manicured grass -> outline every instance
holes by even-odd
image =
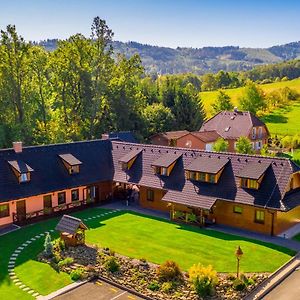
[[[293,135],[300,132],[299,131],[300,101],[295,101],[293,104],[285,108],[277,109],[270,114],[262,118],[268,127],[271,134],[274,135]],[[292,80],[274,83],[260,85],[261,88],[267,93],[277,89],[281,89],[285,87],[288,87],[295,90],[300,94],[300,78]],[[218,95],[218,91],[213,91],[209,92],[201,92],[200,94],[208,117],[211,117],[213,114],[211,106],[215,101]],[[224,90],[231,98],[234,105],[238,107],[238,98],[243,94],[244,87],[240,88]]]
[[[295,252],[284,248],[217,232],[199,229],[191,226],[177,224],[159,219],[126,212],[115,212],[99,219],[93,219],[86,222],[89,228],[86,235],[87,243],[100,245],[102,247],[108,247],[122,254],[137,258],[144,258],[157,264],[169,259],[177,261],[183,269],[187,270],[192,264],[200,262],[204,264],[212,264],[219,272],[234,272],[236,264],[234,252],[238,244],[242,247],[244,254],[241,264],[241,268],[244,272],[261,271],[272,272],[291,257]],[[52,292],[72,282],[67,274],[55,272],[49,265],[37,261],[36,257],[43,249],[44,238],[31,243],[17,258],[15,271],[17,276],[29,287],[44,295]],[[7,270],[7,266],[10,256],[15,249],[27,240],[36,235],[50,229],[54,228],[58,221],[57,218],[25,227],[19,230],[0,237],[0,299],[16,299],[29,299],[33,297],[21,290],[11,282]],[[91,208],[73,215],[83,218],[100,214],[105,210],[98,208]],[[54,233],[53,238],[58,235]]]
[[[131,213],[120,213],[120,215],[103,221],[99,223],[95,221],[92,229],[87,232],[87,241],[92,244],[97,244],[103,247],[108,247],[119,253],[123,254],[130,257],[143,258],[159,264],[168,259],[172,259],[179,263],[182,268],[186,270],[194,264],[199,262],[205,265],[211,264],[220,272],[234,272],[236,268],[236,260],[234,253],[237,246],[240,245],[244,252],[242,260],[241,267],[244,272],[272,272],[289,259],[293,252],[289,250],[276,246],[218,232],[205,230],[185,225],[180,225],[160,220]]]

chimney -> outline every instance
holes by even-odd
[[[22,151],[22,142],[20,141],[16,142],[13,142],[13,148],[16,154],[17,153],[21,153]]]
[[[102,140],[106,140],[109,139],[109,134],[107,133],[103,133],[105,134],[102,134],[101,138]]]
[[[234,112],[237,113],[238,113],[238,107],[234,107]]]

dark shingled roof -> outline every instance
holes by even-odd
[[[253,179],[258,180],[266,171],[270,165],[272,163],[268,162],[262,162],[260,159],[258,162],[254,162],[247,164],[242,170],[241,169],[237,175],[239,177]]]
[[[107,140],[95,140],[93,141],[79,142],[41,146],[23,147],[22,153],[17,153],[12,149],[6,149],[0,150],[0,202],[4,202],[10,200],[15,200],[28,197],[77,187],[92,184],[103,181],[111,180],[113,177],[113,166],[111,150],[111,141]],[[34,171],[29,182],[20,184],[11,170],[10,166],[7,161],[20,160],[26,162]],[[81,166],[80,171],[76,176],[70,176],[61,162],[59,155],[64,153],[71,153],[80,160],[84,162]]]
[[[129,152],[119,159],[120,162],[128,163],[130,161],[139,154],[142,150],[143,149],[132,149],[134,150],[130,150],[130,152]]]
[[[136,143],[138,142],[133,133],[129,131],[122,131],[120,132],[114,132],[108,133],[108,138],[112,140],[122,141],[125,142]]]
[[[67,215],[63,215],[63,216],[55,228],[57,231],[64,232],[74,235],[79,228],[84,229],[88,229],[86,225],[83,223],[81,219],[77,218]]]
[[[32,168],[22,161],[20,160],[16,160],[12,161],[8,161],[8,162],[14,169],[20,173],[25,173],[35,171]]]
[[[191,164],[186,167],[186,170],[193,171],[208,173],[215,174],[219,172],[228,162],[228,159],[224,158],[218,157],[212,160],[208,160],[207,158],[202,156],[198,156],[198,157],[194,159],[191,163]]]
[[[182,154],[175,151],[171,152],[170,150],[170,153],[167,153],[161,156],[152,163],[152,166],[166,167],[166,168],[168,167],[176,161]]]
[[[203,123],[203,124],[199,131],[202,132],[215,130],[219,135],[226,139],[237,139],[241,136],[249,136],[252,126],[259,126],[264,127],[265,125],[264,123],[251,113],[247,111],[248,112],[237,111],[239,112],[229,111],[222,111],[217,114],[210,119]],[[266,136],[261,137],[266,139]]]
[[[77,158],[72,155],[73,154],[67,153],[69,154],[60,154],[59,157],[61,158],[70,165],[73,166],[79,165],[83,163],[77,159]]]
[[[209,208],[215,201],[222,200],[256,206],[277,209],[285,209],[284,204],[284,199],[290,176],[293,172],[300,171],[300,167],[297,166],[289,160],[284,158],[266,157],[233,153],[222,153],[208,152],[201,150],[163,146],[137,144],[136,145],[112,141],[112,151],[114,166],[114,176],[112,180],[127,183],[131,183],[151,188],[161,189],[167,192],[162,199],[167,202],[180,203],[196,207]],[[212,164],[219,159],[228,161],[225,165],[219,180],[217,184],[187,180],[185,176],[184,172],[193,161],[201,155],[206,160],[208,165]],[[265,175],[258,190],[242,188],[240,184],[239,172],[251,163],[259,164],[258,160],[271,165],[265,170]],[[152,166],[155,161],[166,155],[169,155],[175,151],[178,156],[182,155],[175,165],[170,176],[158,176],[154,174]],[[118,163],[118,159],[125,155],[131,147],[142,149],[142,154],[137,157],[135,163],[129,171],[123,171]]]

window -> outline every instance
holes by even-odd
[[[79,165],[74,165],[76,166],[70,166],[69,169],[69,174],[75,174],[79,173]]]
[[[194,171],[190,171],[190,179],[193,180],[197,180],[197,173]]]
[[[242,208],[241,206],[234,206],[233,208],[233,212],[238,214],[242,214],[243,209]]]
[[[261,210],[256,210],[255,213],[255,222],[258,223],[262,223],[263,225],[265,218],[265,212]]]
[[[150,189],[148,189],[147,192],[147,201],[154,201],[154,190]]]
[[[78,201],[79,199],[79,189],[75,189],[71,191],[71,201],[73,202],[74,201]]]
[[[258,182],[257,181],[252,179],[248,179],[248,188],[257,189],[258,189]]]
[[[168,169],[166,167],[162,167],[161,170],[161,175],[167,176],[168,174]]]
[[[214,183],[215,183],[215,175],[211,174],[208,173],[207,176],[207,182]]]
[[[202,172],[199,172],[199,181],[201,181],[205,182],[206,180],[206,174]]]
[[[252,129],[252,139],[255,139],[256,137],[256,129],[254,126]]]
[[[29,178],[28,173],[21,173],[19,179],[20,183],[29,181]]]
[[[247,188],[248,186],[248,179],[244,178],[241,178],[241,187]]]
[[[58,205],[60,205],[66,203],[66,192],[59,192],[58,195]]]
[[[2,204],[4,205],[0,205],[0,218],[9,216],[10,215],[9,212],[9,204]]]
[[[256,144],[256,149],[259,150],[262,148],[262,142],[261,141],[257,141]]]
[[[262,127],[259,127],[258,130],[258,138],[262,138]]]

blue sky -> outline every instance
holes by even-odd
[[[106,20],[110,28],[114,31],[116,40],[127,41],[131,40],[154,45],[173,47],[182,46],[192,47],[238,45],[245,47],[266,47],[300,40],[300,1],[292,0],[199,0],[82,0],[0,0],[0,28],[4,29],[7,24],[16,24],[18,33],[28,40],[39,40],[47,38],[66,38],[73,34],[80,32],[87,36],[90,34],[90,28],[93,17],[97,15]]]

